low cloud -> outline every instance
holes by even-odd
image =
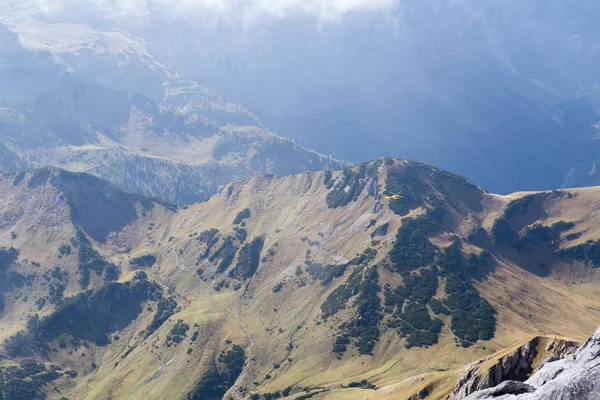
[[[140,19],[160,17],[195,18],[212,17],[216,16],[229,19],[248,21],[258,21],[266,19],[280,19],[298,15],[315,17],[322,20],[336,20],[352,12],[384,10],[390,8],[396,0],[181,0],[177,1],[169,0],[31,0],[38,12],[49,15],[70,15],[93,14],[110,19]],[[0,4],[4,1],[12,0],[0,0]]]

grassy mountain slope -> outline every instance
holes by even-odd
[[[77,372],[77,378],[60,378],[42,388],[52,398],[223,398],[276,398],[277,393],[293,398],[314,394],[314,398],[405,398],[419,392],[430,383],[436,383],[428,398],[442,398],[453,391],[460,369],[468,363],[539,335],[557,335],[582,340],[594,330],[600,315],[596,220],[600,192],[595,188],[498,196],[484,192],[465,179],[419,163],[384,159],[343,171],[307,173],[282,178],[266,176],[224,186],[209,201],[179,208],[126,194],[93,176],[44,169],[24,174],[4,176],[0,182],[4,196],[0,236],[7,256],[5,269],[15,284],[5,288],[0,334],[11,362],[32,356]],[[84,328],[59,328],[64,320],[83,321]],[[387,201],[381,195],[401,192],[401,200]],[[56,285],[64,284],[63,300],[56,301]],[[25,338],[15,344],[14,335],[21,330]]]

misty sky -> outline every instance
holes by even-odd
[[[63,15],[87,13],[91,14],[98,13],[108,18],[141,19],[155,15],[163,16],[192,18],[211,17],[219,16],[223,18],[252,23],[263,19],[282,18],[298,15],[313,16],[323,20],[336,20],[351,12],[383,10],[390,8],[396,0],[181,0],[177,1],[165,0],[27,0],[23,2],[15,0],[0,0],[0,3],[5,3],[17,8],[32,7],[41,12],[48,15]]]

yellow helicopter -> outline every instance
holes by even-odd
[[[400,192],[397,192],[399,193],[393,195],[385,196],[385,200],[399,200],[403,197],[400,196]]]

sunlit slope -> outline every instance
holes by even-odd
[[[315,394],[315,398],[405,398],[420,391],[431,382],[437,382],[429,398],[443,398],[454,390],[456,372],[468,363],[539,335],[556,335],[582,340],[592,332],[600,319],[596,249],[599,188],[500,196],[484,192],[465,179],[419,163],[384,159],[343,171],[308,173],[283,178],[267,176],[225,186],[209,201],[179,208],[123,193],[97,178],[54,170],[41,170],[0,180],[4,195],[1,240],[18,251],[18,258],[2,267],[25,277],[26,283],[3,288],[6,305],[2,314],[2,340],[24,330],[30,343],[9,357],[13,362],[32,355],[77,371],[77,377],[56,381],[43,388],[51,398],[223,398],[266,398]],[[87,329],[58,329],[52,322],[70,321]],[[61,281],[53,271],[58,266],[69,276]],[[42,317],[38,325],[26,323],[34,313]],[[66,287],[58,300],[55,287],[60,283]],[[387,201],[384,196],[400,192],[400,199]],[[68,297],[83,292],[75,306]]]

